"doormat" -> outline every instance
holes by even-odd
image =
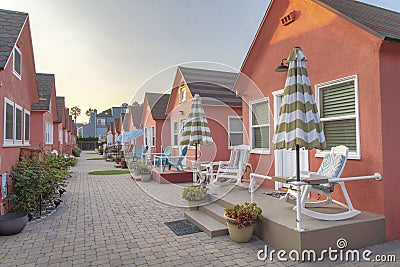
[[[170,222],[166,222],[165,225],[167,226],[178,236],[186,235],[201,232],[203,232],[200,228],[195,225],[188,220],[186,219],[182,219],[184,220],[179,220]]]
[[[263,194],[277,198],[281,198],[281,197],[286,195],[286,192],[272,191],[274,192],[263,192]]]

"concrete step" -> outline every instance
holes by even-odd
[[[226,208],[216,203],[212,203],[207,205],[203,206],[201,206],[200,205],[199,210],[205,213],[214,219],[223,224],[227,223],[224,217],[225,209]]]
[[[186,211],[184,215],[187,218],[194,224],[201,228],[205,233],[211,237],[226,235],[228,234],[228,232],[226,224],[223,224],[211,217],[206,213],[201,210],[198,210],[194,211]]]

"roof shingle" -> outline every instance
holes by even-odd
[[[400,42],[400,13],[386,9],[364,3],[352,0],[314,0],[315,2],[324,4],[328,7],[330,7],[342,14],[352,19],[366,27],[366,28],[375,32],[381,35],[385,38],[393,41]]]
[[[165,119],[166,117],[166,111],[170,95],[170,94],[149,93],[146,93],[145,96],[147,98],[151,111],[154,120],[155,119]]]
[[[19,35],[29,14],[20,12],[0,9],[0,69],[4,69],[6,64],[17,41]]]
[[[179,66],[180,71],[192,95],[199,94],[203,98],[208,98],[217,104],[219,102],[231,106],[235,106],[239,107],[242,106],[242,99],[235,94],[232,90],[238,76],[238,73],[229,72],[212,70],[200,69],[183,67]]]
[[[56,99],[57,116],[57,120],[56,120],[53,122],[60,123],[62,122],[62,118],[63,110],[65,107],[65,99],[66,98],[57,96]]]
[[[31,107],[32,110],[49,110],[49,106],[50,104],[53,87],[55,79],[54,74],[49,74],[37,73],[36,76],[37,87],[39,99],[39,103],[32,104]]]

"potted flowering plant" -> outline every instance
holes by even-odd
[[[224,216],[226,220],[229,233],[231,240],[239,243],[244,242],[250,241],[253,233],[256,221],[261,220],[262,218],[262,210],[258,207],[256,203],[251,203],[245,202],[244,204],[240,205],[237,204],[225,209],[225,213]]]
[[[138,167],[138,169],[141,179],[142,182],[149,182],[151,179],[151,170],[149,166],[148,167],[146,163],[142,163],[137,165]]]
[[[205,184],[200,184],[202,185],[195,185],[185,186],[182,193],[182,198],[188,201],[188,203],[189,209],[193,210],[197,210],[199,205],[200,204],[204,203],[207,196],[207,191],[208,189]]]

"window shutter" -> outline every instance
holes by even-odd
[[[252,104],[252,125],[260,125],[269,124],[269,116],[268,101],[264,101],[260,102]]]
[[[356,134],[356,119],[344,119],[346,120],[324,121],[323,124],[326,139],[327,143],[327,150],[332,148],[332,147],[340,145],[344,145],[348,147],[349,151],[356,152],[357,147]]]
[[[322,89],[321,94],[320,100],[322,105],[321,117],[324,118],[338,117],[339,116],[355,115],[355,88],[354,81],[350,81],[344,83],[336,84]]]

